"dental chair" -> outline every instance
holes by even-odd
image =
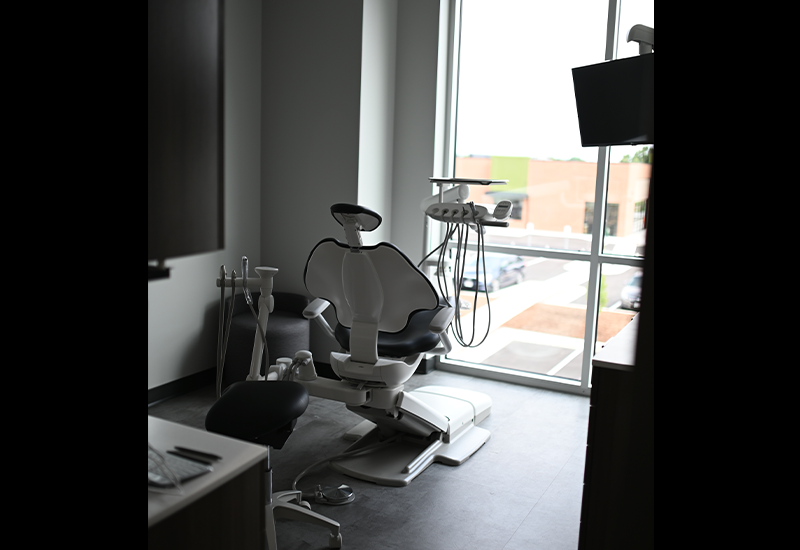
[[[327,334],[338,342],[342,350],[330,354],[330,365],[340,381],[318,378],[312,369],[301,369],[295,380],[306,387],[310,395],[342,401],[351,411],[366,419],[344,436],[355,441],[347,451],[370,450],[330,462],[332,468],[350,476],[388,486],[405,486],[434,462],[455,466],[464,462],[490,438],[490,432],[476,425],[490,414],[491,398],[479,392],[431,385],[407,393],[403,388],[426,354],[444,354],[452,349],[446,331],[456,311],[439,297],[430,280],[395,246],[385,242],[372,246],[363,246],[361,232],[375,230],[382,220],[379,214],[361,206],[349,204],[335,204],[330,208],[334,219],[344,228],[347,244],[329,237],[317,244],[308,258],[304,274],[306,288],[315,298],[304,311],[305,318],[315,319]],[[332,329],[321,313],[332,304],[338,324]]]

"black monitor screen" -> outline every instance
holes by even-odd
[[[595,146],[654,144],[654,53],[651,53],[572,69],[582,146],[586,147]]]

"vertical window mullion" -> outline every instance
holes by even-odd
[[[590,377],[590,368],[595,346],[600,305],[599,300],[601,271],[600,256],[603,249],[606,221],[606,205],[608,181],[610,147],[599,147],[598,155],[596,185],[592,229],[592,241],[590,261],[590,275],[588,286],[583,358],[581,378],[581,386],[583,390],[588,391],[591,382]],[[605,61],[616,59],[619,27],[620,0],[609,0],[605,56]]]
[[[620,6],[621,0],[609,0],[609,4],[607,28],[607,34],[605,54],[605,61],[616,59],[619,28],[620,10]]]
[[[605,228],[607,187],[609,164],[609,147],[600,147],[598,157],[598,168],[597,172],[592,230],[592,242],[590,258],[590,275],[587,288],[587,306],[584,339],[584,348],[581,379],[581,385],[583,389],[588,390],[590,383],[590,366],[595,344],[597,326],[599,315],[599,292],[601,271],[600,267],[600,256]]]

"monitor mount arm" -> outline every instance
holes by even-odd
[[[640,55],[643,54],[653,53],[654,49],[654,29],[641,24],[637,24],[632,27],[628,33],[627,38],[627,42],[633,41],[639,43],[639,51]]]

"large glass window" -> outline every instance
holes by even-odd
[[[587,261],[573,261],[488,253],[486,271],[488,278],[488,305],[483,292],[484,282],[479,280],[477,310],[472,308],[474,293],[472,279],[465,275],[465,283],[461,298],[468,306],[461,311],[460,326],[467,335],[475,334],[482,339],[491,320],[490,335],[481,346],[474,348],[457,347],[448,357],[459,360],[520,371],[580,380],[586,313],[586,282],[589,276],[589,266]]]
[[[453,95],[455,123],[452,176],[509,180],[505,186],[472,186],[469,200],[485,205],[510,200],[514,208],[507,228],[488,227],[484,241],[494,260],[485,270],[489,282],[466,280],[461,292],[462,311],[458,330],[482,338],[489,326],[485,340],[479,347],[456,346],[442,363],[518,374],[539,383],[567,383],[587,393],[590,383],[590,362],[592,353],[629,322],[639,307],[631,292],[643,262],[651,147],[581,147],[571,68],[639,54],[638,45],[625,43],[628,30],[636,23],[653,27],[653,0],[610,0],[611,4],[589,0],[539,1],[527,0],[462,0]]]

